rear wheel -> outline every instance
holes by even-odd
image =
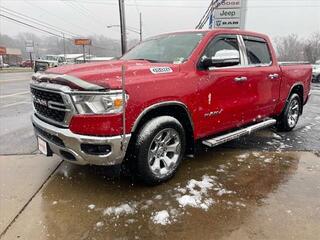
[[[141,180],[147,184],[152,185],[158,184],[171,178],[176,172],[184,154],[186,142],[185,137],[185,132],[180,122],[175,118],[167,116],[161,116],[151,120],[144,125],[138,135],[135,148],[136,156],[136,167],[137,175]]]
[[[277,129],[280,131],[290,131],[295,128],[297,124],[299,119],[302,106],[301,102],[302,102],[299,95],[295,93],[293,93],[290,97],[287,102],[284,110],[280,117],[278,119],[277,125]]]

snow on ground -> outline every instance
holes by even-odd
[[[96,207],[95,206],[94,204],[90,204],[89,206],[88,204],[88,208],[91,210],[92,210]]]
[[[166,225],[171,223],[170,218],[170,216],[167,210],[164,210],[157,212],[151,217],[152,221],[156,224]]]
[[[135,207],[133,204],[132,206],[127,203],[117,206],[109,207],[104,210],[103,214],[106,215],[113,215],[117,216],[124,215],[134,214],[135,212]]]
[[[172,224],[177,221],[177,218],[185,214],[188,210],[188,208],[195,208],[206,211],[216,203],[216,201],[213,196],[220,197],[226,194],[231,194],[235,193],[224,188],[221,184],[217,182],[217,177],[213,176],[203,175],[200,180],[192,179],[187,182],[184,186],[179,186],[157,195],[137,202],[128,202],[115,206],[106,207],[103,211],[103,216],[105,217],[105,221],[109,221],[113,222],[118,220],[120,217],[124,218],[129,215],[133,216],[129,220],[125,221],[126,226],[137,221],[136,218],[139,214],[149,219],[155,224],[165,225]],[[90,209],[94,209],[95,205],[91,204],[87,207]],[[220,169],[226,169],[226,165],[220,165]],[[167,202],[162,200],[168,198]],[[150,214],[150,209],[152,210]]]
[[[96,224],[96,228],[97,226],[98,228],[104,226],[104,223],[102,222],[97,222]]]
[[[214,177],[209,177],[211,176],[204,175],[201,181],[198,181],[193,179],[189,181],[186,187],[184,192],[189,194],[187,194],[183,195],[176,198],[180,206],[184,208],[188,206],[196,208],[201,208],[205,210],[207,210],[214,202],[214,200],[210,198],[207,198],[208,189],[209,190],[213,188],[215,184]],[[179,188],[179,191],[181,191],[181,188]]]

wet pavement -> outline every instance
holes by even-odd
[[[213,150],[203,153],[195,159],[187,159],[174,179],[163,185],[154,187],[147,187],[137,184],[125,178],[109,178],[113,174],[101,168],[75,166],[64,162],[7,231],[2,239],[164,239],[317,239],[320,235],[320,157],[313,153],[303,152],[268,152],[228,150]]]
[[[10,76],[5,83],[1,83],[0,120],[1,133],[0,158],[0,239],[46,239],[50,240],[59,239],[225,239],[319,239],[320,231],[320,85],[313,85],[313,94],[296,129],[289,133],[279,133],[270,128],[212,149],[201,147],[194,158],[185,158],[176,176],[168,182],[159,186],[148,187],[119,174],[116,168],[71,165],[56,158],[47,158],[34,152],[36,148],[29,117],[31,108],[25,103],[30,95],[24,93],[27,85],[23,80],[27,75],[19,74],[14,77]],[[12,91],[10,83],[17,87],[17,91]]]

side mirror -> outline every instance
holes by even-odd
[[[210,58],[204,57],[201,59],[201,66],[203,69],[207,69],[211,67],[224,67],[235,66],[240,64],[240,55],[238,51],[236,50],[221,50],[217,52],[214,57]]]

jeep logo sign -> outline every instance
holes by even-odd
[[[214,14],[215,18],[218,19],[235,18],[240,18],[240,9],[215,9]]]

